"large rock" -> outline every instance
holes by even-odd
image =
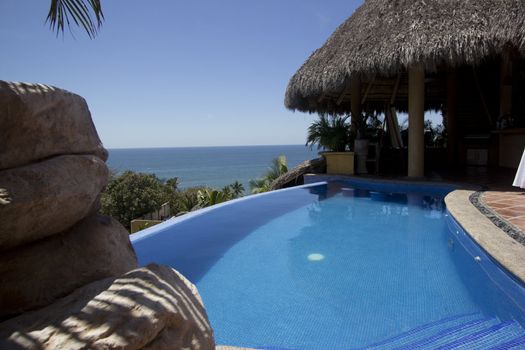
[[[86,101],[82,97],[64,90],[40,84],[31,84],[0,81],[0,169],[11,168],[58,155],[71,154],[94,154],[105,161],[107,157],[107,152],[103,147],[93,123]]]
[[[66,232],[7,251],[0,254],[0,318],[5,318],[29,309],[46,305],[61,297],[86,284],[100,279],[120,275],[137,267],[136,257],[130,242],[128,233],[123,226],[115,220],[104,216],[93,216],[83,220]]]
[[[98,197],[108,180],[108,170],[105,164],[100,158],[93,156],[80,156],[75,155],[55,157],[47,160],[22,167],[0,171],[0,251],[39,239],[66,230],[80,220],[88,215],[96,206]]]
[[[149,266],[132,271],[117,279],[107,279],[92,283],[76,291],[70,295],[45,308],[25,314],[0,324],[0,348],[5,349],[193,349],[214,349],[213,334],[202,302],[195,287],[177,272],[165,266],[149,265]]]

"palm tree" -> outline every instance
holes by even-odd
[[[282,155],[278,157],[273,159],[272,158],[272,163],[267,173],[263,177],[256,179],[252,179],[249,183],[251,190],[252,194],[266,192],[271,190],[271,183],[280,176],[288,171],[286,156]]]
[[[306,146],[310,145],[312,148],[314,144],[318,144],[318,150],[322,147],[331,151],[340,152],[345,151],[347,145],[351,145],[353,138],[350,131],[350,126],[347,121],[348,117],[320,115],[319,119],[310,125],[308,132]]]
[[[236,181],[228,186],[227,186],[231,192],[233,198],[237,198],[241,197],[245,190],[243,184],[242,184],[238,181]]]
[[[252,178],[249,182],[252,194],[256,194],[270,191],[271,187],[271,181],[264,177],[261,178],[253,179]]]
[[[266,179],[267,178],[271,181],[275,180],[276,179],[280,176],[288,171],[286,156],[282,155],[279,156],[279,157],[272,159],[272,164],[269,170],[266,175]]]
[[[50,28],[58,33],[63,32],[66,25],[69,29],[71,25],[71,21],[85,30],[90,38],[94,38],[96,35],[101,25],[104,18],[100,0],[51,0],[49,12],[46,21],[50,23]]]

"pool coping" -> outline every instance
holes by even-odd
[[[525,247],[515,240],[499,227],[495,225],[493,221],[483,213],[471,201],[471,197],[477,191],[462,189],[458,189],[450,193],[445,197],[445,201],[448,212],[473,240],[480,246],[496,261],[523,283],[525,283]]]

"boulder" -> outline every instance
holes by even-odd
[[[108,180],[108,169],[104,162],[96,156],[78,155],[54,157],[44,161],[21,167],[4,170],[0,170],[0,250],[17,246],[66,230],[97,208],[97,199]]]
[[[129,234],[123,226],[112,218],[103,216],[92,216],[83,220],[66,232],[0,253],[0,319],[4,319],[20,312],[49,304],[59,298],[88,283],[104,278],[118,276],[137,267],[137,260],[129,239]]]
[[[67,91],[46,85],[19,83],[0,81],[0,169],[12,168],[54,156],[69,154],[94,154],[103,160],[107,160],[107,152],[103,147],[93,123],[86,101],[82,97]]]
[[[196,288],[179,273],[168,267],[156,265],[148,265],[147,267],[136,269],[118,278],[100,280],[75,291],[66,297],[44,308],[17,317],[0,324],[0,348],[5,349],[186,349],[198,349],[202,350],[215,349],[213,334],[204,308]]]

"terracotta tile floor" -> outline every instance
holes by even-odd
[[[517,228],[524,232],[525,232],[525,191],[499,191],[489,190],[484,193],[481,198],[484,204],[490,208],[502,218]]]

